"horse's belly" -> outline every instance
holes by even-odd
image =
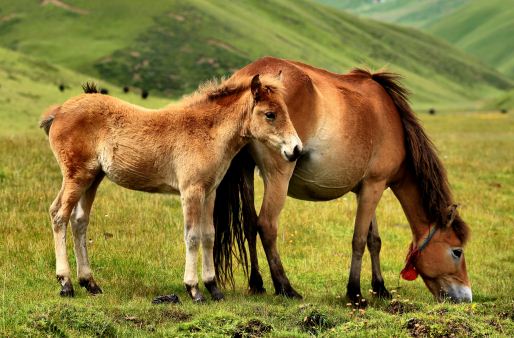
[[[364,174],[365,169],[361,165],[356,165],[344,156],[337,156],[337,154],[323,154],[311,152],[302,157],[298,161],[289,184],[288,195],[298,199],[316,201],[322,201],[335,199],[340,197],[352,190],[360,181]]]

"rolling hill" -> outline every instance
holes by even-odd
[[[38,126],[39,117],[49,105],[63,102],[72,96],[82,93],[81,84],[87,81],[93,81],[102,86],[108,88],[111,93],[130,102],[153,108],[163,106],[170,102],[161,98],[152,97],[148,100],[144,100],[136,93],[123,94],[121,90],[110,84],[87,75],[82,74],[15,52],[0,47],[0,96],[0,115],[2,122],[1,134],[22,133],[40,133]],[[66,84],[66,88],[63,93],[58,88],[60,84]]]
[[[486,1],[474,0],[458,11],[441,18],[427,26],[427,30],[436,36],[443,38],[467,52],[479,58],[514,80],[514,0],[490,0]]]
[[[433,22],[437,21],[451,13],[454,13],[471,0],[415,0],[390,0],[379,2],[371,0],[316,0],[320,3],[340,9],[347,10],[359,15],[369,17],[377,20],[423,28]]]
[[[121,85],[131,85],[158,91],[176,97],[195,88],[200,81],[226,74],[261,56],[269,55],[300,60],[337,72],[345,72],[355,66],[369,66],[375,69],[385,66],[405,76],[408,87],[413,90],[415,103],[431,104],[435,103],[458,104],[497,94],[501,90],[513,87],[513,82],[447,43],[417,31],[362,18],[309,1],[273,0],[264,1],[250,0],[231,2],[201,0],[164,2],[153,0],[139,3],[116,0],[105,2],[44,0],[43,5],[27,0],[7,3],[0,11],[0,45],[81,72],[100,77]]]
[[[402,0],[389,0],[383,3],[374,3],[369,0],[318,0],[318,2],[337,8],[348,10],[356,14],[373,18],[379,20],[416,27],[437,37],[444,39],[453,45],[476,57],[509,77],[514,79],[514,22],[514,0],[455,0],[451,1],[441,0],[422,0],[418,1]]]

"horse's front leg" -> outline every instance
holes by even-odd
[[[203,255],[202,260],[203,265],[202,268],[202,279],[206,288],[209,292],[213,300],[222,300],[224,297],[223,293],[219,290],[216,280],[213,253],[215,237],[215,229],[213,221],[213,215],[215,199],[215,191],[206,198],[204,205],[204,209],[202,213],[201,234],[202,251]]]
[[[347,286],[347,296],[356,306],[361,307],[366,306],[366,302],[362,295],[360,285],[360,278],[362,262],[362,258],[367,242],[369,228],[373,218],[375,210],[385,188],[385,182],[381,181],[375,182],[364,181],[360,189],[357,193],[357,199],[358,203],[352,245],[352,256],[349,280]]]
[[[276,244],[278,228],[278,222],[280,213],[285,203],[290,178],[294,169],[295,163],[275,162],[274,167],[266,166],[261,168],[265,189],[262,206],[259,214],[258,223],[258,230],[269,265],[273,282],[275,289],[275,293],[292,298],[303,298],[300,294],[294,290],[289,281],[284,270]]]
[[[191,187],[181,193],[181,197],[184,217],[184,225],[185,231],[184,235],[186,250],[186,258],[184,278],[185,289],[194,302],[203,302],[205,299],[199,289],[198,282],[197,268],[198,252],[201,240],[201,230],[202,212],[204,207],[205,197],[204,191],[200,188]]]

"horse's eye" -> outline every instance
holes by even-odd
[[[275,120],[276,116],[277,115],[273,112],[266,112],[265,115],[266,119],[270,121],[271,121]]]
[[[460,249],[452,249],[452,254],[454,257],[455,258],[460,258],[463,252],[463,250],[459,248]]]

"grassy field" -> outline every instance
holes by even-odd
[[[47,70],[49,77],[39,76],[38,69],[49,66],[12,52],[2,51],[2,59],[12,65],[0,68],[0,255],[0,335],[7,336],[152,336],[253,336],[267,335],[285,337],[319,334],[329,336],[460,336],[479,335],[514,336],[514,253],[512,247],[514,216],[514,115],[495,113],[441,113],[434,116],[422,115],[424,125],[439,147],[464,218],[471,225],[473,232],[466,254],[469,275],[473,284],[474,304],[437,304],[421,281],[405,282],[398,278],[410,239],[410,231],[399,205],[388,190],[380,203],[377,213],[383,241],[382,264],[386,285],[396,291],[394,301],[371,300],[369,308],[364,311],[353,310],[347,306],[344,295],[350,261],[352,228],[356,202],[351,194],[333,202],[319,203],[305,202],[289,199],[281,217],[279,248],[292,283],[305,297],[303,302],[272,296],[272,286],[262,250],[260,254],[268,295],[248,296],[241,271],[237,270],[237,287],[226,291],[226,301],[195,306],[188,299],[182,285],[184,258],[183,232],[179,198],[128,191],[106,181],[101,186],[93,209],[89,235],[89,250],[96,279],[104,291],[103,295],[91,297],[75,283],[76,295],[75,299],[60,299],[54,273],[53,239],[47,211],[60,186],[61,176],[43,132],[37,129],[39,114],[48,104],[60,101],[76,92],[83,76],[57,67]],[[176,292],[184,302],[180,305],[151,305],[153,296]],[[152,107],[163,105],[167,101],[156,97],[144,102],[133,93],[125,99]],[[59,93],[56,85],[63,77],[78,85],[66,93]],[[363,270],[363,292],[370,285],[370,264],[366,258]],[[69,245],[69,257],[72,264],[75,258]],[[258,197],[263,193],[259,182]]]

